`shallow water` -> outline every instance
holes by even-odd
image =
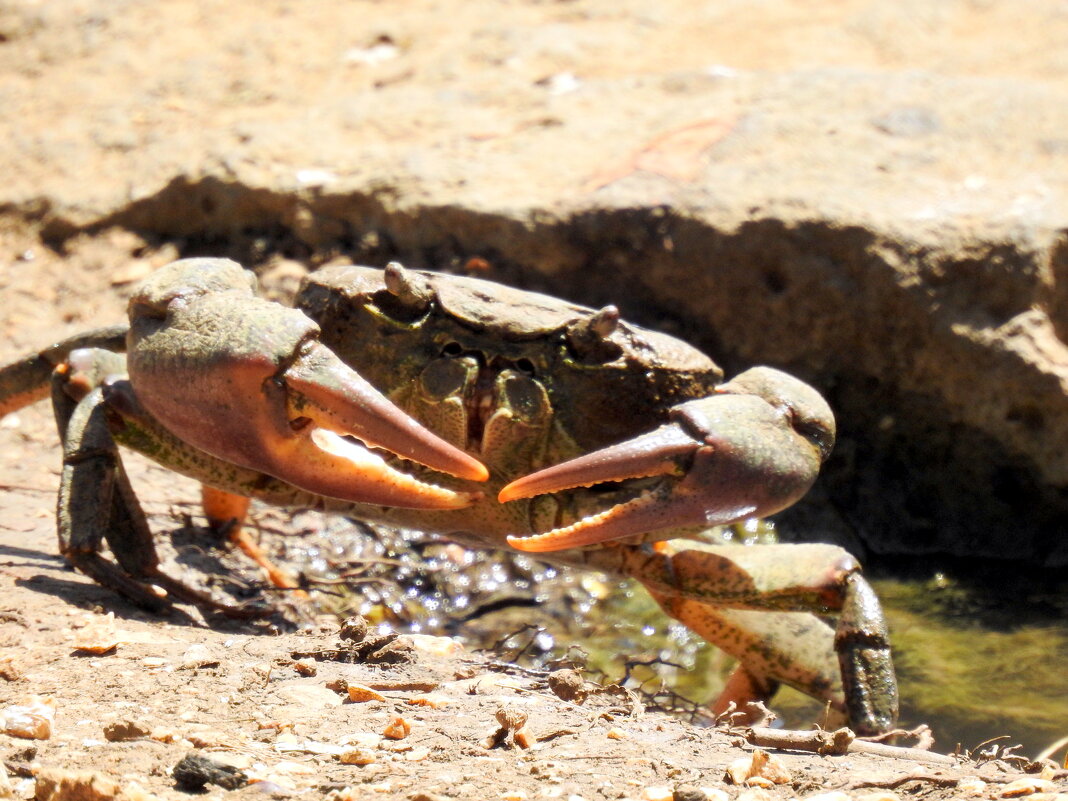
[[[1044,592],[1011,600],[996,593],[992,599],[938,575],[926,581],[879,580],[873,583],[882,599],[889,623],[902,702],[901,723],[905,729],[926,722],[935,733],[937,751],[952,751],[958,744],[969,751],[990,738],[1007,737],[1000,744],[1022,744],[1021,754],[1033,757],[1068,733],[1068,615],[1061,613],[1067,598],[1047,598]],[[661,673],[687,698],[706,699],[716,695],[730,663],[691,636],[668,625],[668,636],[661,641],[660,656],[685,663],[690,670],[661,669]],[[786,688],[773,699],[772,707],[784,716],[786,724],[806,727],[819,717],[819,706],[800,694]],[[660,632],[665,628],[653,609],[634,593],[634,600],[626,600],[626,592],[602,605],[605,614],[619,615],[631,621],[644,620]],[[628,622],[617,627],[630,630],[622,639],[640,653],[654,650],[652,637],[643,644]],[[592,646],[595,664],[619,652],[620,643],[608,638],[602,646]],[[1066,750],[1063,746],[1056,752],[1062,760]],[[594,631],[598,641],[605,634]]]
[[[1064,595],[1051,596],[1042,586],[1007,594],[1002,586],[989,593],[967,588],[939,576],[925,582],[881,581],[875,584],[887,610],[902,696],[902,718],[907,722],[929,722],[936,733],[939,749],[948,750],[958,743],[969,749],[990,738],[1007,735],[1007,742],[1023,744],[1022,754],[1033,756],[1068,733],[1068,614]]]
[[[362,580],[333,610],[342,615],[357,611],[398,628],[462,636],[472,648],[511,649],[519,660],[544,663],[581,648],[588,670],[611,682],[628,675],[630,685],[655,691],[662,683],[688,699],[705,702],[716,695],[731,667],[730,659],[666,617],[637,585],[555,568],[521,557],[508,559],[441,543],[425,546],[423,535],[351,529],[343,533],[324,529],[320,540],[336,550],[328,554],[306,544],[290,551],[314,573],[339,574],[338,564],[361,564]],[[902,700],[901,726],[931,725],[939,751],[972,750],[988,739],[1004,736],[1001,745],[1020,744],[1024,755],[1032,757],[1068,733],[1068,582],[985,567],[960,572],[971,577],[970,585],[935,574],[908,580],[882,579],[874,582],[888,616]],[[787,725],[806,727],[820,718],[820,707],[802,695],[786,688],[771,703]]]

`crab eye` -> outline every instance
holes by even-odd
[[[622,354],[621,346],[610,339],[620,325],[620,315],[616,306],[606,306],[575,321],[568,326],[565,333],[567,344],[576,361],[582,364],[591,365],[607,363],[618,359]]]
[[[515,368],[520,372],[528,376],[532,376],[535,375],[536,371],[534,363],[528,358],[519,358],[515,363]]]
[[[447,357],[455,357],[462,354],[463,349],[459,342],[448,342],[441,350],[441,355]]]

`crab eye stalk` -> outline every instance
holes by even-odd
[[[375,293],[375,302],[378,307],[395,319],[407,323],[413,322],[424,316],[430,309],[435,296],[433,290],[422,276],[403,267],[399,262],[393,261],[385,266],[383,276],[386,290]]]
[[[396,261],[388,262],[384,270],[384,279],[387,290],[405,304],[424,308],[429,305],[433,297],[433,292],[425,281],[420,280],[414,273],[404,268],[402,264]]]
[[[584,364],[594,364],[615,361],[622,353],[622,349],[609,338],[617,331],[620,321],[620,314],[617,307],[608,305],[570,324],[566,331],[566,339],[577,360]]]

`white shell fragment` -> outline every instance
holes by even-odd
[[[10,736],[28,739],[49,739],[52,734],[57,705],[53,698],[30,695],[17,704],[0,709],[0,731]]]

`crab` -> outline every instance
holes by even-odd
[[[463,544],[517,549],[565,564],[635,578],[670,615],[739,661],[719,702],[769,697],[782,682],[822,700],[862,735],[886,731],[896,719],[897,697],[888,637],[877,598],[851,554],[822,544],[743,546],[715,543],[706,535],[711,527],[775,513],[798,500],[812,484],[834,441],[834,417],[821,395],[798,379],[769,367],[751,368],[727,382],[713,360],[676,338],[625,323],[613,306],[595,310],[477,279],[388,267],[331,266],[308,275],[294,309],[257,297],[253,274],[230,260],[185,258],[150,275],[129,301],[129,324],[76,336],[0,369],[0,415],[51,394],[64,452],[57,518],[60,550],[71,564],[98,582],[151,609],[164,609],[174,599],[243,614],[162,571],[148,525],[122,468],[119,444],[204,483],[208,518],[241,521],[250,498],[281,506],[314,508],[444,535]],[[106,541],[114,561],[100,553]]]

